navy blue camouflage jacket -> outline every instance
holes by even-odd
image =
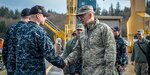
[[[54,49],[54,48],[50,39],[47,35],[47,34],[40,26],[33,22],[29,22],[28,24],[24,22],[21,21],[17,23],[17,24],[10,27],[7,32],[4,41],[4,47],[2,51],[2,56],[5,67],[6,65],[8,75],[45,75],[46,68],[45,65],[44,58],[45,58],[51,63],[56,66],[60,68],[63,68],[65,65],[63,59],[59,57],[59,56],[55,54]]]
[[[124,38],[120,35],[117,37],[115,37],[116,43],[117,48],[116,46],[117,50],[116,63],[116,65],[126,66],[127,63],[128,65],[128,59],[127,48],[127,44],[125,40],[126,39],[122,39]]]

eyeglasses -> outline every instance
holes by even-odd
[[[77,29],[77,31],[84,31],[81,29]]]
[[[87,14],[86,13],[81,15],[78,17],[83,17]]]
[[[140,35],[142,34],[138,34],[136,35]]]
[[[82,18],[88,13],[83,14],[76,17],[78,18],[76,19],[81,20],[81,18]]]

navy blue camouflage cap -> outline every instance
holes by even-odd
[[[30,9],[28,8],[24,8],[21,12],[21,16],[23,17],[31,15],[30,14]]]
[[[94,12],[93,7],[94,6],[89,5],[85,5],[80,8],[79,9],[78,13],[77,11],[77,16],[79,16],[85,14],[89,12]]]
[[[116,26],[111,29],[114,31],[120,31],[120,28],[117,26]]]
[[[43,6],[37,5],[33,7],[32,7],[30,11],[30,15],[39,14],[37,13],[42,14],[46,17],[50,16],[50,14],[46,12],[45,8]]]

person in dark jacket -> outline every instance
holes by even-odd
[[[30,9],[28,8],[26,8],[22,10],[21,13],[21,20],[15,24],[11,26],[10,27],[7,31],[6,35],[5,35],[3,48],[2,53],[3,62],[6,67],[7,71],[7,74],[10,75],[14,75],[15,73],[14,72],[16,68],[16,64],[14,63],[16,63],[15,50],[14,45],[15,47],[15,40],[16,42],[15,38],[16,38],[14,35],[18,34],[14,32],[21,26],[26,25],[29,20],[30,16],[29,17],[30,13],[29,15]]]
[[[117,53],[116,60],[116,65],[115,63],[117,71],[119,75],[123,75],[123,71],[124,72],[126,67],[128,63],[128,59],[127,46],[126,40],[121,36],[120,32],[120,28],[117,26],[116,25],[113,29],[112,27],[115,38],[116,42],[116,46],[117,50],[116,49]]]
[[[148,50],[147,46],[149,41],[146,39],[145,40],[144,34],[144,30],[143,29],[139,29],[137,32],[137,34],[136,34],[138,39],[139,40],[135,41],[133,48],[132,55],[131,56],[131,60],[132,64],[131,62],[132,65],[135,61],[135,69],[136,75],[148,75],[148,66],[146,57],[145,52],[146,54]]]
[[[67,42],[66,47],[63,53],[63,58],[65,59],[72,51],[73,53],[73,48],[74,48],[76,43],[80,36],[80,33],[82,33],[84,29],[83,25],[81,24],[77,24],[76,28],[76,32],[72,34],[73,36],[73,38]],[[83,58],[77,58],[79,59],[75,62],[77,63],[72,64],[65,68],[64,67],[64,71],[63,69],[65,75],[81,75],[81,69],[82,71],[81,67],[82,61],[81,59]]]
[[[60,68],[64,68],[65,64],[62,58],[58,55],[56,55],[54,51],[55,51],[51,41],[49,37],[47,35],[46,31],[41,27],[39,25],[44,23],[46,19],[49,15],[44,9],[44,7],[37,5],[33,7],[32,7],[29,14],[30,16],[30,20],[28,23],[22,24],[18,23],[14,26],[16,27],[11,27],[7,32],[4,44],[2,55],[4,63],[7,69],[7,74],[10,75],[46,75],[45,70],[46,72],[46,69],[44,59],[45,58],[52,64]]]

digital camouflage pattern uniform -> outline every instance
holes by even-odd
[[[75,64],[75,73],[80,74],[78,75],[82,75],[82,57],[78,58]]]
[[[63,68],[65,65],[63,59],[59,57],[59,56],[55,54],[53,46],[51,41],[49,37],[48,37],[46,32],[40,26],[33,22],[29,22],[28,24],[22,22],[18,22],[17,24],[9,28],[8,32],[7,30],[6,36],[4,42],[4,47],[2,53],[3,61],[7,69],[7,71],[8,75],[45,75],[45,70],[46,72],[44,58],[45,58],[51,63],[56,66],[60,68]]]
[[[135,61],[135,69],[136,75],[148,75],[148,65],[146,57],[142,51],[141,50],[139,46],[138,47],[138,43],[139,43],[141,47],[145,52],[146,54],[149,49],[147,47],[149,41],[146,39],[144,37],[140,43],[139,40],[134,43],[133,49],[131,57],[131,60],[132,62]]]
[[[114,69],[115,69],[116,53],[116,45],[115,41],[114,36],[110,27],[107,25],[103,23],[100,23],[99,20],[95,20],[95,22],[93,23],[88,24],[84,31],[81,35],[77,45],[76,46],[75,51],[70,54],[69,55],[65,60],[66,61],[68,61],[68,64],[73,64],[71,63],[75,62],[78,57],[82,57],[82,75],[113,75]]]
[[[122,75],[123,71],[124,73],[125,67],[126,67],[128,63],[128,59],[127,48],[127,44],[125,40],[126,39],[122,39],[124,38],[120,35],[115,37],[116,43],[117,48],[116,46],[117,50],[116,63],[117,70],[119,74],[120,75]],[[120,71],[118,67],[118,65],[122,66],[123,70]]]

